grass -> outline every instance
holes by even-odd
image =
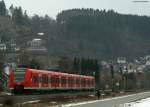
[[[51,99],[48,97],[42,97],[40,100],[40,102],[36,102],[23,104],[15,104],[14,100],[9,98],[10,97],[6,97],[3,102],[3,107],[52,107],[56,106],[58,107],[62,105],[73,103],[77,103],[85,101],[91,101],[99,99],[96,97],[98,96],[75,96],[69,97],[70,96],[66,97],[60,97],[56,99]],[[135,93],[136,92],[125,92],[121,93],[113,93],[112,95],[112,93],[109,95],[101,96],[100,99],[111,98],[114,96],[116,97],[119,96],[127,95]]]

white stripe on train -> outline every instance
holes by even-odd
[[[71,88],[67,87],[69,88],[65,87],[55,87],[51,88],[47,87],[26,87],[23,89],[52,89],[50,90],[55,89],[95,89],[92,87],[88,88],[90,87],[86,87],[82,88],[84,87],[77,88],[73,88],[69,87]],[[11,88],[9,89],[13,89],[15,88]]]

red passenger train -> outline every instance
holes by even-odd
[[[9,79],[9,87],[12,93],[18,94],[25,93],[47,93],[64,92],[75,92],[90,91],[90,92],[94,90],[95,88],[95,81],[94,77],[90,76],[79,75],[64,73],[57,72],[44,70],[31,69],[27,68],[17,68],[16,70],[12,71],[11,71]]]

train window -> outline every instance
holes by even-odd
[[[82,85],[86,84],[85,79],[82,79],[81,82]]]
[[[39,81],[38,77],[37,76],[33,76],[32,81],[34,83],[38,83]]]
[[[51,83],[55,83],[55,78],[53,77],[51,77]]]
[[[76,79],[76,84],[80,84],[80,80],[78,79]]]
[[[58,84],[59,82],[59,78],[57,78],[59,77],[55,78],[56,83]]]
[[[67,83],[66,78],[61,78],[61,84],[66,84]]]
[[[51,77],[48,77],[48,83],[51,83]]]
[[[68,78],[68,84],[71,84],[71,80],[72,79]]]
[[[86,80],[82,80],[84,81],[84,84],[86,84]]]
[[[92,81],[91,79],[89,84],[92,85]]]
[[[60,80],[59,79],[58,77],[52,77],[51,79],[51,83],[56,84],[58,84]]]
[[[90,80],[88,78],[87,83],[88,86],[90,84]]]
[[[46,75],[46,83],[48,83],[48,77]]]
[[[68,81],[69,84],[74,84],[74,79],[73,78],[69,78]]]
[[[38,82],[42,82],[42,77],[38,77]]]
[[[45,81],[44,77],[41,77],[41,82],[44,83]]]
[[[92,81],[91,79],[91,85],[93,86],[95,84],[93,79]]]
[[[42,76],[42,83],[48,83],[48,77],[46,76]]]

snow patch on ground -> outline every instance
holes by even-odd
[[[24,104],[28,104],[37,103],[41,101],[39,100],[35,100],[33,101],[29,101],[21,103],[24,105]]]
[[[135,102],[127,103],[123,106],[126,107],[150,107],[150,98],[145,98],[147,99],[143,99]]]
[[[5,92],[1,92],[0,95],[13,95],[11,93]]]
[[[74,103],[70,104],[62,105],[59,107],[69,107],[74,106],[87,104],[92,103],[98,102],[100,100],[96,100],[94,101],[90,101],[78,103]]]
[[[107,98],[108,99],[94,100],[94,101],[86,101],[86,102],[80,102],[80,103],[71,103],[71,104],[60,105],[60,107],[71,107],[71,106],[84,105],[84,104],[96,103],[97,102],[109,101],[109,100],[113,100],[113,99],[121,99],[121,98],[125,98],[130,96],[134,96],[134,95],[140,95],[145,93],[149,93],[150,92],[136,93],[136,94],[126,95],[126,96],[120,96],[121,97]],[[136,102],[136,103],[135,102],[127,103],[126,104],[120,104],[119,107],[150,107],[150,104],[149,104],[149,106],[137,106],[135,104],[138,104],[139,103],[139,101]],[[149,98],[149,103],[150,103],[150,98]],[[142,101],[143,101],[144,99]],[[147,100],[145,99],[147,101]],[[146,104],[145,105],[146,105]],[[135,105],[135,106],[134,105]]]

